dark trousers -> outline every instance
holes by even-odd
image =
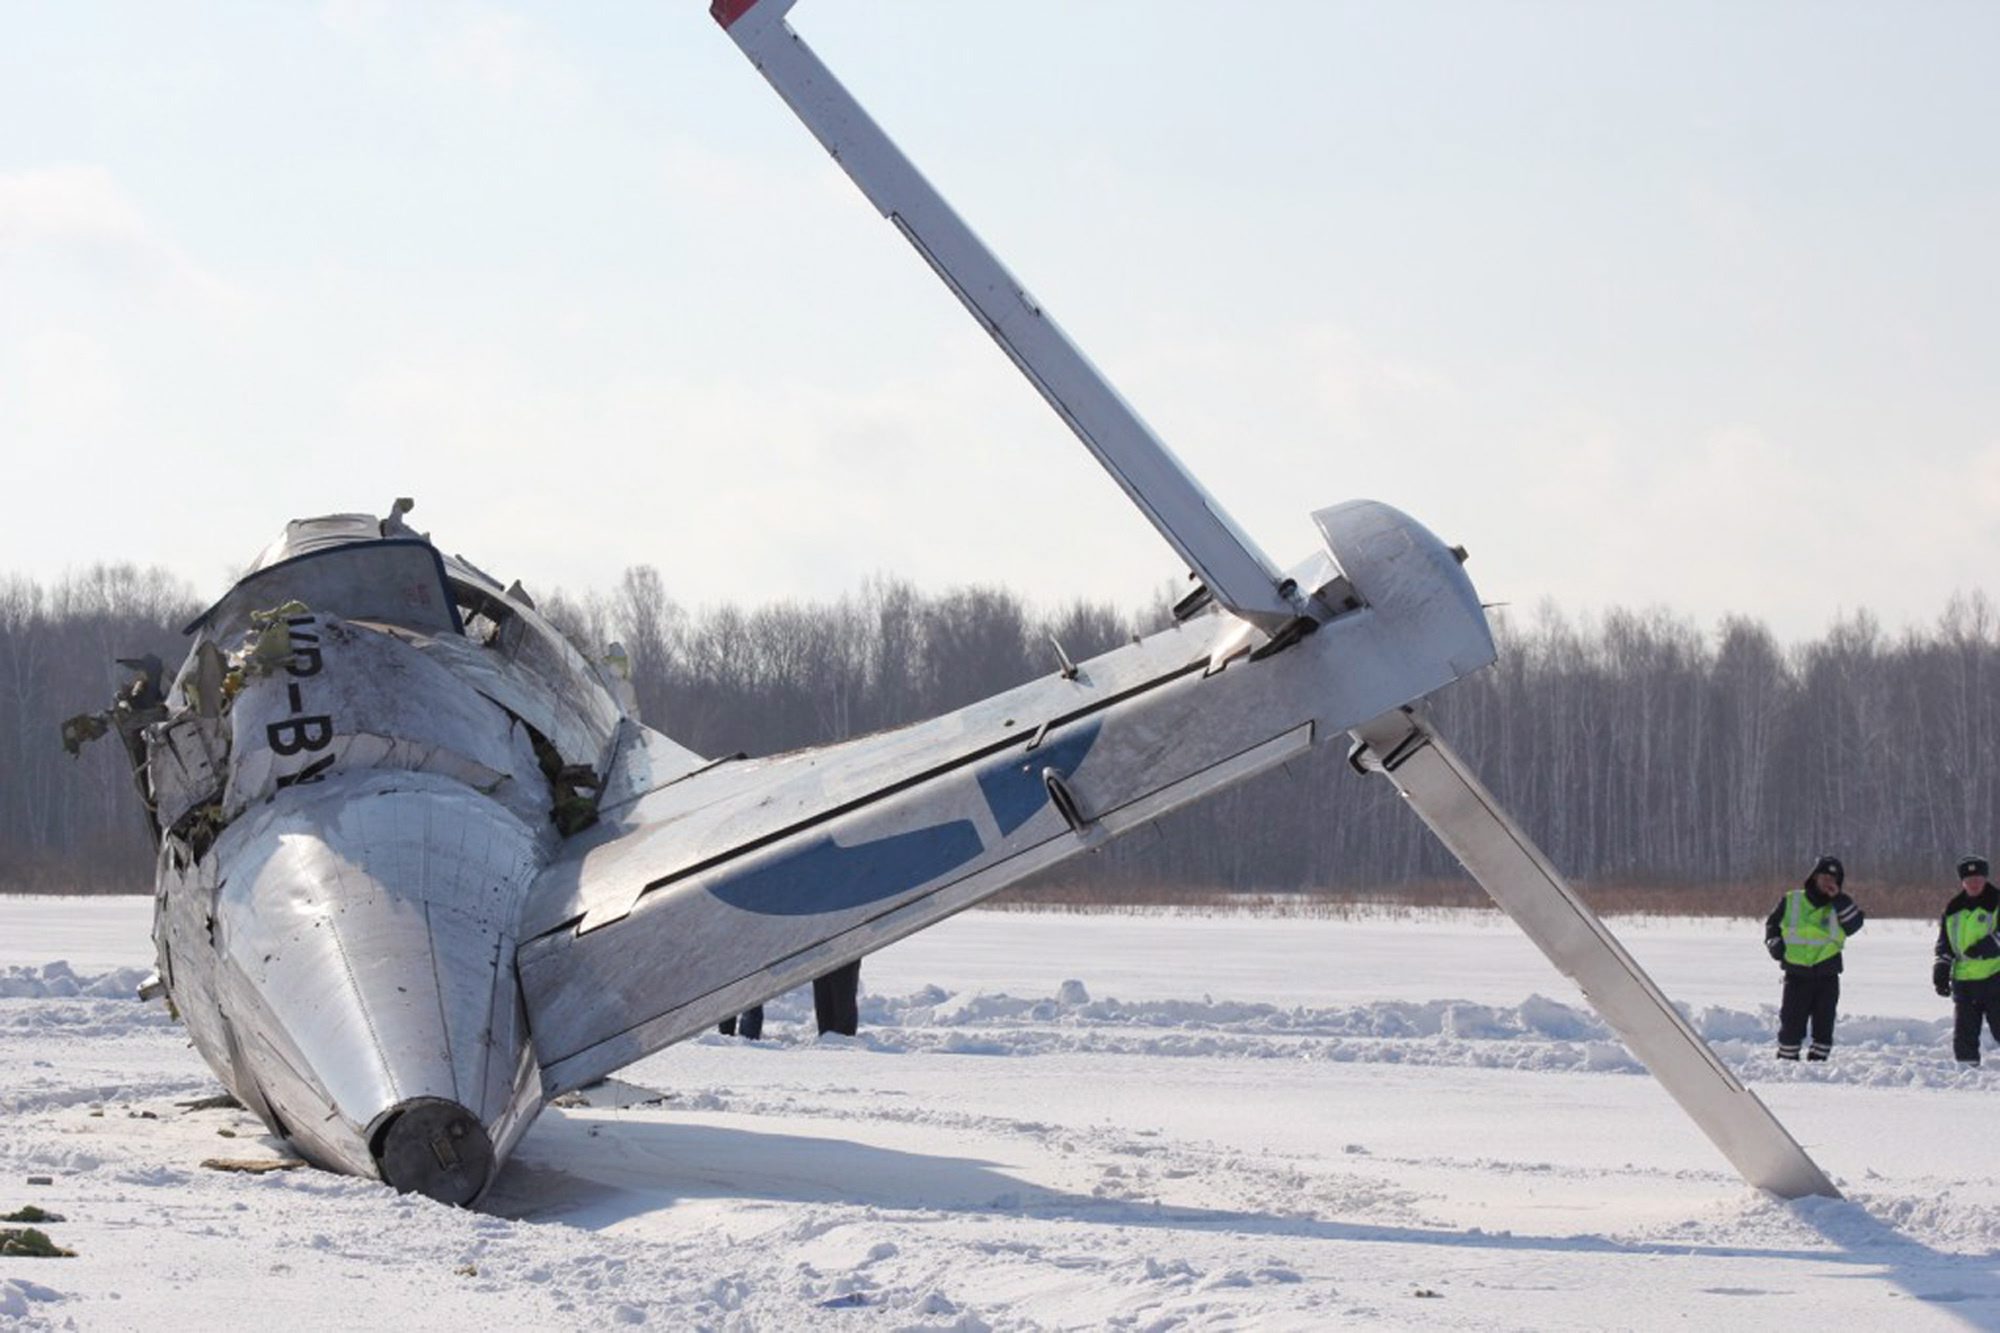
[[[717,1027],[722,1035],[731,1036],[740,1035],[746,1039],[755,1040],[761,1037],[764,1015],[763,1005],[758,1005],[722,1020]]]
[[[814,980],[815,1013],[819,1032],[823,1034],[831,1032],[852,1036],[858,1031],[858,996],[860,961],[856,960]]]
[[[1778,1053],[1781,1058],[1797,1059],[1810,1024],[1812,1042],[1808,1059],[1825,1060],[1832,1046],[1839,994],[1839,975],[1835,973],[1789,973],[1785,975],[1780,1011]]]
[[[1953,1052],[1956,1061],[1972,1064],[1980,1064],[1980,1029],[1983,1022],[1993,1034],[1996,1043],[2000,1043],[2000,976],[1972,981],[1953,981],[1954,1015]]]

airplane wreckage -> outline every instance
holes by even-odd
[[[1354,768],[1386,778],[1591,1003],[1750,1183],[1786,1196],[1836,1193],[1825,1174],[1710,1050],[1414,708],[1423,697],[1494,661],[1491,633],[1459,552],[1392,507],[1356,500],[1313,513],[1322,548],[1281,570],[1233,523],[783,21],[793,0],[717,0],[710,12],[880,212],[904,234],[1199,579],[1170,629],[951,714],[895,731],[772,758],[707,761],[641,723],[623,678],[581,654],[527,599],[408,528],[400,501],[387,519],[342,515],[296,521],[190,629],[194,647],[171,680],[150,661],[109,712],[65,728],[70,743],[112,726],[126,742],[157,840],[156,979],[222,1083],[311,1163],[463,1205],[479,1198],[547,1101],[977,903],[1008,884],[1322,744],[1348,742]]]

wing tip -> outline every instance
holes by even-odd
[[[723,29],[727,30],[745,13],[755,6],[758,0],[712,0],[710,7],[710,14]]]

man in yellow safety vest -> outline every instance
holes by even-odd
[[[1863,928],[1865,914],[1844,891],[1844,868],[1839,858],[1829,855],[1820,857],[1800,888],[1783,897],[1766,921],[1766,948],[1784,970],[1777,1057],[1797,1061],[1810,1024],[1812,1041],[1806,1059],[1819,1062],[1829,1058],[1836,1018],[1845,938]]]
[[[2000,888],[1991,883],[1989,863],[1984,856],[1972,855],[1962,858],[1955,867],[1962,889],[1948,904],[1941,918],[1933,977],[1936,993],[1954,999],[1953,1055],[1964,1066],[1980,1065],[1980,1028],[1983,1020],[2000,1043],[2000,940],[1996,940],[1996,920],[2000,918]]]

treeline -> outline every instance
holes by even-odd
[[[1933,626],[1890,635],[1864,614],[1841,621],[1815,641],[1786,647],[1758,622],[1733,618],[1712,631],[1666,612],[1621,612],[1575,621],[1549,608],[1523,621],[1500,619],[1501,662],[1432,701],[1438,724],[1558,865],[1583,884],[1624,889],[1755,884],[1759,897],[1797,878],[1820,850],[1840,851],[1857,883],[1921,885],[1924,904],[1948,887],[1948,861],[1968,849],[1992,849],[2000,823],[2000,616],[1986,596],[1960,597]],[[893,727],[961,705],[1056,669],[1055,640],[1078,661],[1166,624],[1166,596],[1145,609],[1081,603],[1045,612],[996,587],[925,593],[898,579],[877,579],[838,601],[692,609],[679,605],[657,571],[636,568],[610,593],[544,599],[543,608],[583,644],[623,643],[645,718],[702,754],[771,753]],[[139,889],[149,881],[150,859],[119,747],[100,743],[73,761],[56,740],[62,717],[103,707],[126,674],[113,659],[152,651],[173,665],[185,650],[177,630],[197,609],[193,598],[162,572],[100,567],[49,587],[0,577],[0,888]],[[1190,890],[1375,892],[1455,881],[1455,865],[1383,782],[1354,776],[1338,739],[1307,758],[1175,816],[1059,874],[1119,892],[1161,882]]]
[[[0,891],[39,890],[134,891],[150,888],[152,856],[128,759],[114,737],[88,747],[74,760],[62,748],[59,725],[67,717],[103,709],[133,672],[118,666],[115,659],[155,653],[173,670],[188,651],[179,631],[200,609],[187,587],[161,570],[109,564],[64,578],[50,588],[20,577],[0,576]]]

